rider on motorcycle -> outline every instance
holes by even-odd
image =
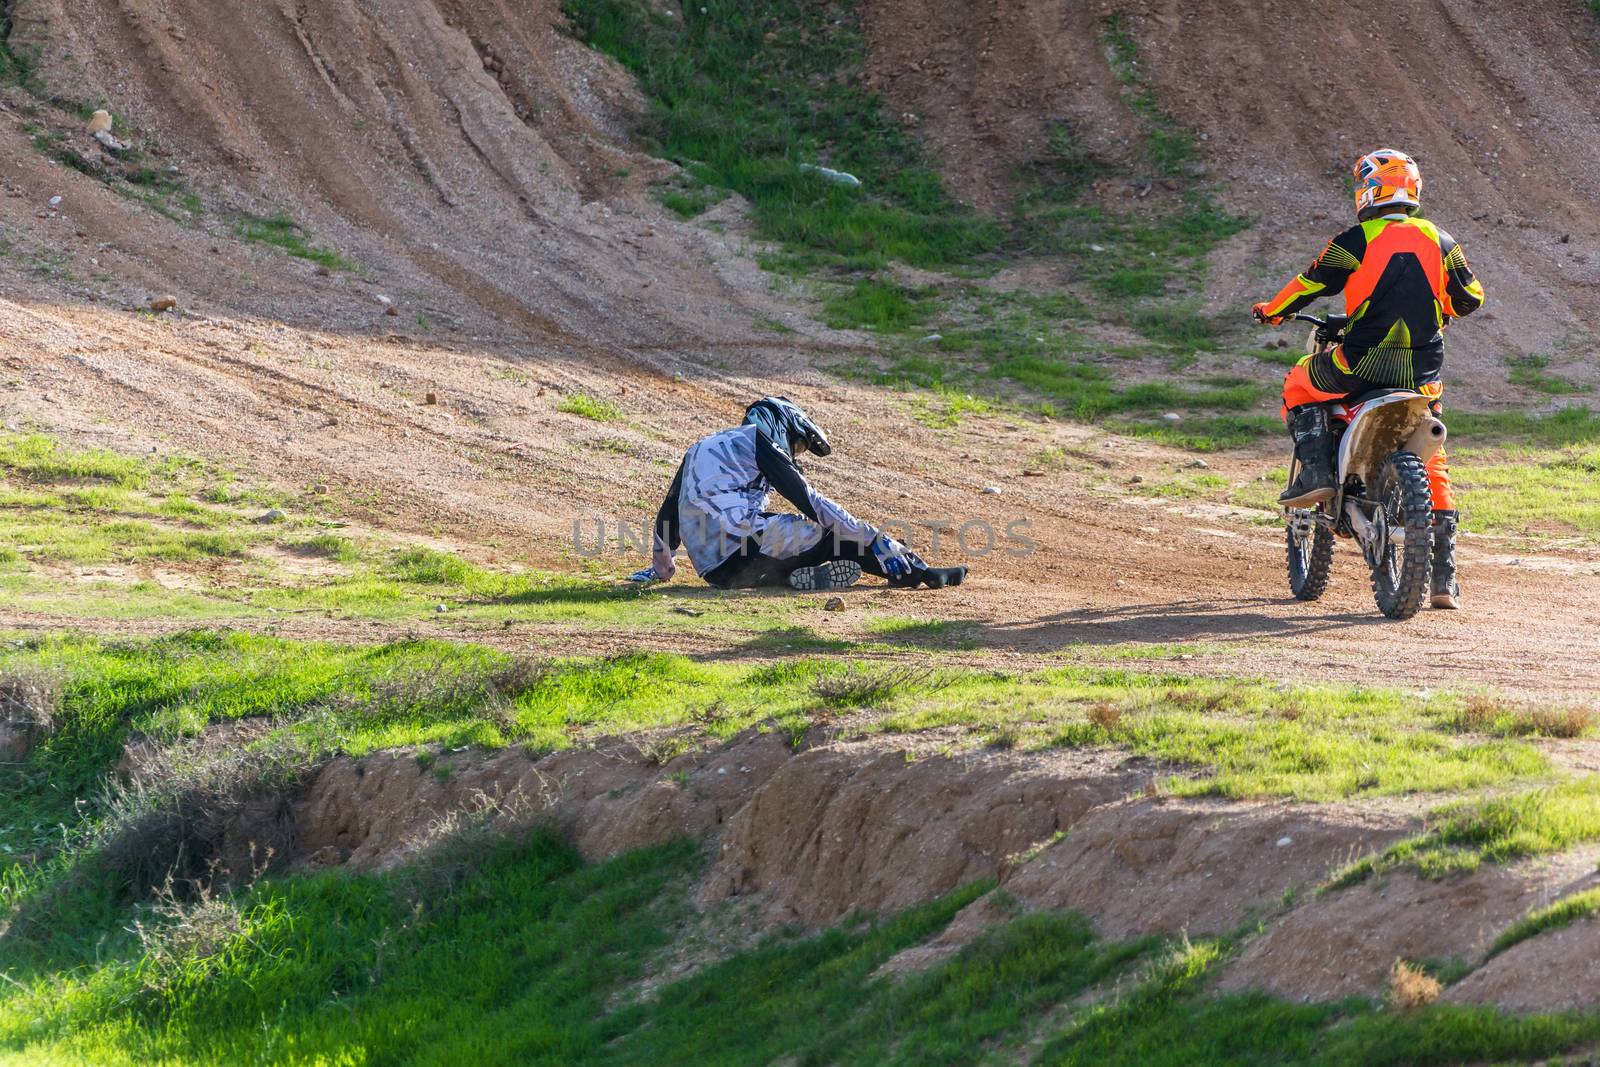
[[[1470,314],[1484,303],[1484,293],[1460,246],[1444,231],[1420,217],[1421,173],[1412,157],[1393,149],[1379,149],[1360,158],[1354,168],[1357,224],[1332,239],[1310,267],[1269,300],[1252,306],[1257,321],[1277,325],[1318,298],[1343,292],[1348,320],[1343,343],[1323,354],[1305,357],[1287,374],[1283,391],[1283,415],[1293,438],[1299,473],[1279,501],[1287,507],[1310,507],[1335,495],[1335,459],[1326,403],[1385,387],[1412,389],[1428,397],[1438,415],[1442,396],[1443,328],[1450,319]],[[1427,464],[1434,514],[1431,602],[1436,609],[1460,606],[1454,554],[1458,514],[1452,493],[1445,454],[1442,449]]]

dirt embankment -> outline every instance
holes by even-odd
[[[1151,794],[1149,787],[1172,770],[1111,752],[941,754],[935,738],[808,742],[797,747],[783,734],[751,730],[723,746],[660,763],[634,742],[619,742],[532,759],[522,752],[392,753],[326,762],[286,797],[259,797],[242,810],[219,847],[225,865],[272,853],[291,869],[388,869],[416,859],[476,819],[499,833],[538,823],[553,827],[593,861],[687,836],[703,842],[713,856],[698,894],[703,907],[743,898],[763,924],[827,926],[852,913],[890,911],[924,902],[977,879],[998,878],[1001,887],[967,907],[939,937],[890,961],[890,970],[919,969],[946,957],[1019,909],[1078,910],[1107,938],[1227,934],[1249,921],[1265,924],[1224,975],[1224,989],[1260,989],[1291,998],[1330,1000],[1382,991],[1393,959],[1478,961],[1498,934],[1529,909],[1595,884],[1594,856],[1587,852],[1435,882],[1402,873],[1351,889],[1315,894],[1334,869],[1416,830],[1416,819],[1397,805],[1180,800]],[[1493,960],[1449,991],[1450,998],[1530,1010],[1600,1006],[1600,986],[1575,980],[1589,968],[1590,927],[1541,935]]]
[[[1568,0],[1499,5],[1473,0],[1432,0],[1399,8],[1373,0],[1330,6],[1256,3],[1196,5],[1167,0],[1100,0],[1092,5],[1016,0],[947,4],[926,0],[869,0],[862,12],[870,52],[869,81],[913,124],[956,191],[989,211],[1010,205],[1029,164],[1047,154],[1053,129],[1066,128],[1088,152],[1110,161],[1134,161],[1144,122],[1111,67],[1106,21],[1118,15],[1139,49],[1138,74],[1180,126],[1195,132],[1205,164],[1227,207],[1262,222],[1219,252],[1205,296],[1219,312],[1266,296],[1314,254],[1328,237],[1353,221],[1345,176],[1358,154],[1383,145],[1410,150],[1422,164],[1429,213],[1461,241],[1490,292],[1489,307],[1452,336],[1451,372],[1458,394],[1479,400],[1512,399],[1501,357],[1570,347],[1571,373],[1586,381],[1597,379],[1580,354],[1592,348],[1600,302],[1593,280],[1600,256],[1600,127],[1591,92],[1600,58],[1600,19]]]

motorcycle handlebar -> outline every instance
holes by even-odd
[[[1305,313],[1298,312],[1286,317],[1291,320],[1308,322],[1326,330],[1330,326],[1330,321]],[[1253,309],[1253,315],[1257,322],[1267,322],[1267,316],[1260,311]]]

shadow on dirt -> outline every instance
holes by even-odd
[[[1253,610],[1285,603],[1282,598],[1256,597],[1205,601],[1170,601],[1102,609],[1083,609],[1016,624],[985,624],[973,634],[981,643],[1002,646],[1023,642],[1057,647],[1078,644],[1159,644],[1264,637],[1294,637],[1376,625],[1394,625],[1376,613],[1348,613],[1289,619]]]

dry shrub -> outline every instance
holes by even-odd
[[[162,992],[195,975],[195,967],[204,968],[246,932],[247,921],[235,898],[217,891],[220,880],[214,862],[206,877],[179,881],[169,873],[161,885],[154,887],[151,900],[142,910],[157,921],[151,922],[136,917],[131,928],[140,941],[142,952],[138,973],[142,985],[149,991]],[[258,855],[252,850],[252,881],[266,871],[273,857],[269,848]]]
[[[126,779],[112,777],[105,786],[104,817],[84,841],[71,871],[16,912],[8,932],[25,940],[49,935],[59,906],[89,885],[103,887],[118,904],[154,897],[191,898],[242,885],[264,872],[267,862],[287,860],[292,850],[292,824],[287,815],[288,793],[311,757],[304,744],[281,731],[258,745],[212,746],[203,738],[187,738],[166,747],[152,747],[142,758],[139,774]]]
[[[1596,726],[1597,714],[1595,708],[1578,706],[1552,706],[1510,702],[1488,694],[1469,694],[1463,701],[1461,709],[1453,723],[1460,731],[1486,733],[1513,737],[1538,736],[1570,739],[1584,736]]]
[[[1271,713],[1286,721],[1296,721],[1306,714],[1306,706],[1298,697],[1292,696],[1271,708]]]
[[[512,715],[511,705],[516,698],[545,679],[551,671],[549,662],[519,656],[505,667],[492,671],[463,671],[437,667],[414,671],[374,681],[370,699],[353,693],[347,699],[363,708],[373,706],[393,712],[403,712],[413,708],[436,709],[472,709],[481,711],[500,725],[509,725]]]
[[[1516,719],[1517,733],[1530,733],[1542,736],[1568,739],[1580,737],[1589,733],[1595,725],[1596,713],[1593,708],[1581,707],[1530,707],[1519,712]]]
[[[726,706],[725,700],[719,699],[702,709],[693,710],[689,714],[690,719],[697,724],[705,726],[714,726],[727,720],[732,714]]]
[[[1495,698],[1482,694],[1469,694],[1463,699],[1462,710],[1456,718],[1457,729],[1472,732],[1492,732],[1504,709],[1503,703]]]
[[[1001,751],[1009,751],[1018,747],[1022,739],[1022,733],[1018,725],[1009,723],[998,727],[987,741],[987,747]]]
[[[1244,702],[1241,694],[1230,685],[1212,689],[1206,689],[1190,687],[1177,687],[1169,689],[1166,694],[1167,702],[1180,709],[1205,714],[1216,714],[1232,710]]]
[[[1425,1007],[1436,1001],[1442,992],[1442,986],[1439,981],[1398,957],[1392,965],[1389,976],[1389,998],[1392,1006],[1401,1011],[1410,1011]]]
[[[255,850],[287,860],[287,842],[250,842],[249,870],[236,870],[219,862],[219,848],[249,807],[269,821],[287,802],[287,794],[310,758],[303,743],[281,732],[254,746],[208,746],[203,738],[187,738],[169,746],[149,749],[137,776],[108,783],[104,818],[92,853],[94,864],[106,873],[126,880],[128,889],[136,895],[170,885],[183,889],[216,882],[247,881],[261,873],[255,866]]]
[[[534,822],[543,809],[519,789],[507,794],[491,793],[474,791],[464,808],[452,810],[433,820],[424,834],[411,848],[411,860],[402,877],[411,897],[419,905],[430,899],[438,899],[466,882],[491,856],[494,846],[515,836]]]
[[[654,767],[661,767],[679,757],[694,751],[693,739],[688,733],[680,731],[665,733],[659,733],[642,741],[635,741],[635,746],[647,765]]]
[[[0,723],[27,727],[40,732],[46,732],[52,728],[60,712],[62,697],[62,688],[59,678],[53,673],[41,669],[25,668],[0,672]]]
[[[932,667],[911,665],[878,669],[852,665],[842,672],[821,677],[813,683],[812,692],[829,705],[862,707],[879,705],[886,702],[899,692],[912,689],[938,689],[949,683],[941,683]]]
[[[52,731],[60,712],[62,695],[60,681],[53,673],[37,669],[22,669],[0,672],[0,762],[23,762],[41,737]]]
[[[1102,700],[1090,706],[1088,713],[1089,721],[1095,726],[1109,734],[1115,732],[1123,719],[1123,710],[1121,706],[1109,700]]]

